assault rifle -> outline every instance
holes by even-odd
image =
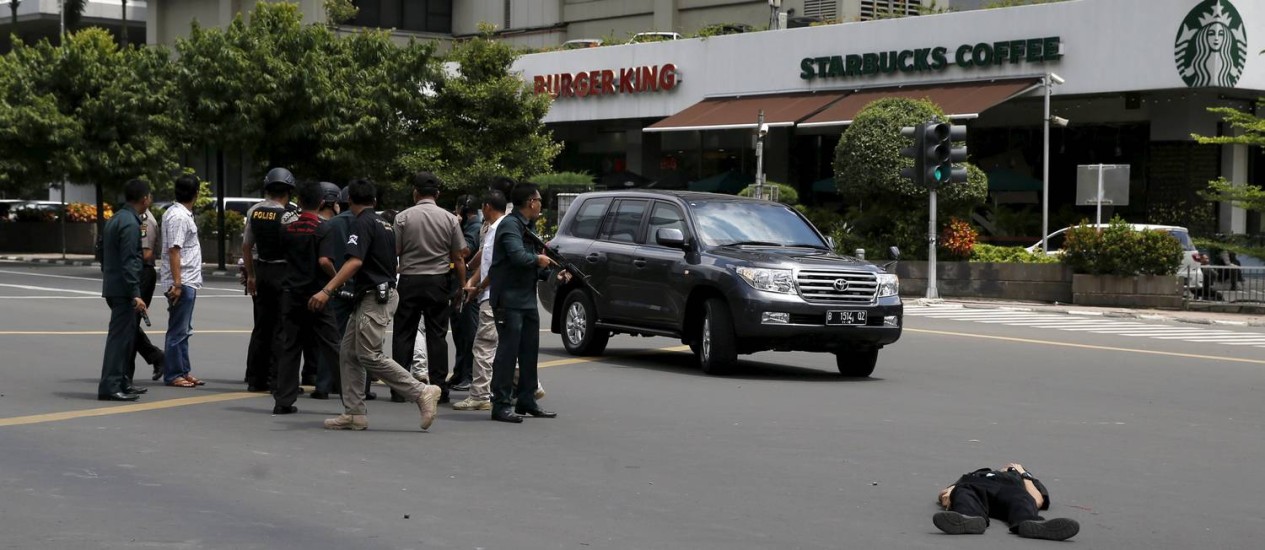
[[[573,263],[556,251],[548,247],[542,239],[528,228],[524,233],[525,238],[530,241],[533,245],[550,259],[555,265],[568,272],[591,292],[596,296],[601,296],[600,292],[591,283],[588,276]]]

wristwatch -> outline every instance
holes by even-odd
[[[1032,475],[1028,472],[1024,472],[1020,473],[1019,476],[1024,479],[1032,480],[1034,479]]]

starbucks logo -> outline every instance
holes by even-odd
[[[1247,59],[1247,38],[1242,18],[1229,0],[1204,0],[1195,6],[1187,15],[1179,27],[1175,44],[1176,65],[1183,80],[1189,87],[1234,87],[1242,72]]]

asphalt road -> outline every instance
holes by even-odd
[[[910,315],[903,340],[884,350],[872,380],[838,378],[832,356],[773,352],[747,357],[738,373],[722,378],[700,375],[678,342],[660,338],[615,338],[604,358],[578,360],[565,354],[556,335],[541,334],[545,406],[560,413],[559,419],[528,419],[522,426],[489,422],[487,413],[443,409],[429,433],[419,432],[414,405],[370,401],[369,432],[322,431],[321,419],[341,412],[340,402],[299,399],[299,415],[271,417],[271,398],[242,391],[251,306],[232,280],[210,280],[197,305],[191,351],[194,373],[210,383],[194,390],[154,385],[138,406],[94,401],[108,316],[94,268],[0,264],[0,548],[321,548],[598,549],[1036,548],[1057,543],[1017,539],[996,523],[984,536],[942,536],[930,522],[936,491],[968,470],[1018,461],[1042,478],[1053,495],[1049,517],[1072,517],[1083,525],[1073,543],[1088,548],[1256,548],[1265,526],[1259,504],[1265,477],[1259,467],[1265,452],[1265,354],[1259,346],[1054,329],[1042,326]],[[161,333],[166,316],[157,314],[150,334]],[[1230,328],[1251,338],[1265,328]]]

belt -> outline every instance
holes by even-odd
[[[255,261],[259,263],[271,265],[282,265],[286,263],[285,259],[279,260],[266,260],[260,259]]]

